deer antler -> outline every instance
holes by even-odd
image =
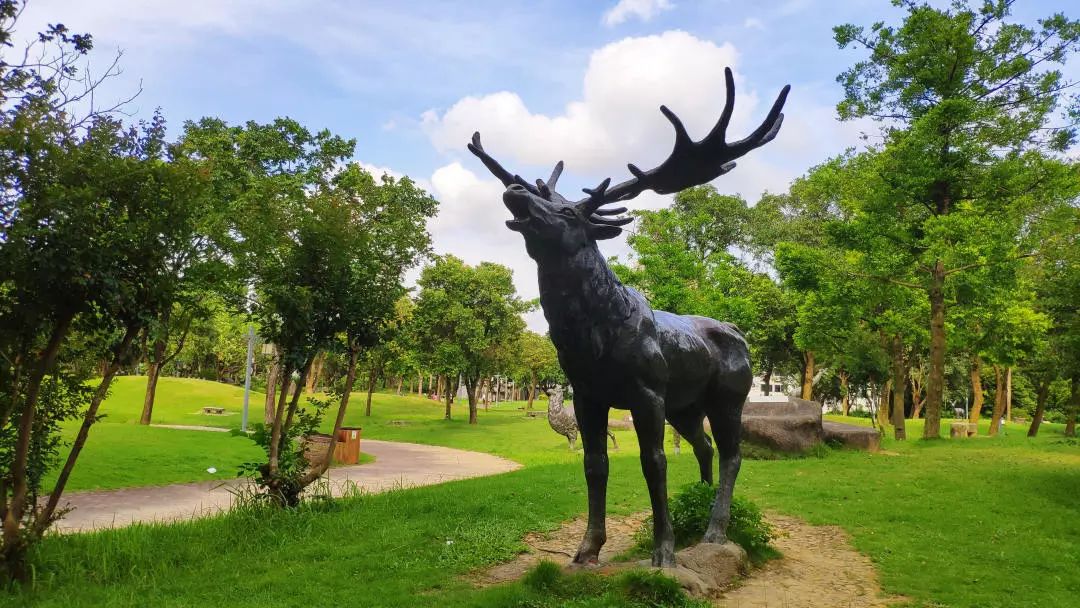
[[[627,211],[625,207],[601,209],[605,204],[632,199],[645,190],[652,190],[660,194],[674,193],[689,187],[707,183],[735,168],[734,160],[775,139],[785,116],[781,113],[791,86],[787,84],[781,91],[764,121],[746,138],[730,143],[726,141],[727,130],[733,111],[735,92],[733,74],[730,68],[725,68],[726,95],[725,104],[718,121],[705,138],[696,142],[691,139],[680,119],[664,105],[659,108],[675,129],[675,142],[671,154],[658,167],[645,171],[632,164],[626,165],[634,177],[609,189],[611,179],[607,178],[596,188],[582,190],[590,196],[575,203],[580,212],[594,224],[605,226],[620,226],[631,222],[632,218],[607,218]],[[507,187],[517,183],[533,194],[551,200],[564,165],[559,160],[547,182],[538,179],[534,185],[506,170],[483,149],[479,133],[475,132],[467,148]]]
[[[680,119],[667,107],[661,106],[660,110],[675,128],[675,144],[670,156],[658,166],[645,172],[633,164],[627,166],[634,177],[609,189],[610,177],[599,188],[583,190],[590,196],[577,202],[578,209],[588,217],[595,213],[605,215],[611,214],[598,208],[604,204],[632,199],[647,189],[663,194],[674,193],[689,187],[706,183],[735,168],[734,160],[774,139],[783,123],[782,109],[790,89],[790,84],[783,88],[763,123],[746,138],[732,143],[726,142],[726,133],[733,110],[735,90],[732,71],[725,67],[726,95],[725,106],[717,123],[705,138],[696,143],[691,139]]]
[[[534,194],[550,200],[564,167],[563,161],[558,161],[546,183],[538,178],[535,186],[529,183],[518,175],[512,174],[501,166],[501,164],[488,154],[482,146],[479,132],[474,132],[471,142],[466,148],[480,159],[493,175],[498,178],[506,188],[513,184],[521,185]]]
[[[474,132],[471,143],[466,146],[474,155],[478,157],[494,176],[500,180],[504,186],[508,187],[513,184],[521,185],[534,194],[540,195],[540,191],[537,187],[530,184],[518,175],[512,174],[501,166],[501,164],[489,155],[483,148],[481,141],[479,132]],[[561,161],[557,167],[561,173]],[[553,178],[557,179],[558,175],[553,173]]]

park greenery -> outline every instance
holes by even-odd
[[[209,116],[170,129],[162,113],[134,121],[122,113],[127,99],[103,106],[95,92],[118,68],[91,76],[85,60],[95,40],[57,23],[31,40],[29,53],[13,45],[22,1],[0,1],[0,582],[18,581],[4,602],[131,604],[141,597],[175,597],[192,604],[350,601],[350,584],[329,589],[312,581],[362,577],[375,605],[545,605],[544,592],[556,588],[583,605],[682,605],[660,579],[575,579],[542,565],[517,585],[477,591],[462,576],[515,555],[528,531],[554,529],[584,506],[579,457],[528,413],[546,389],[566,381],[549,337],[527,330],[521,315],[537,306],[516,294],[510,268],[433,251],[427,225],[440,204],[408,177],[375,176],[353,160],[358,141],[288,119],[234,124]],[[1080,99],[1061,70],[1080,47],[1080,22],[1055,13],[1031,25],[1014,21],[1007,0],[932,5],[904,0],[902,22],[837,25],[834,40],[853,57],[837,107],[840,120],[870,120],[866,144],[812,166],[786,190],[748,201],[707,184],[677,193],[667,209],[635,211],[629,257],[611,260],[619,280],[640,290],[656,309],[733,321],[747,337],[758,376],[795,378],[799,396],[832,405],[839,418],[881,428],[893,458],[829,450],[820,458],[746,463],[739,490],[764,508],[844,527],[881,568],[885,589],[920,602],[1007,606],[1020,585],[1030,605],[1070,605],[1067,573],[1080,567],[1075,551],[1076,423],[1080,402],[1080,166],[1074,156]],[[315,505],[300,496],[329,466],[306,467],[304,436],[329,433],[328,456],[342,425],[364,426],[365,436],[479,450],[513,459],[526,467],[504,476]],[[47,533],[64,511],[64,491],[202,481],[209,466],[234,471],[244,466],[267,503],[200,521],[61,537]],[[612,456],[611,510],[623,514],[646,505],[631,431],[618,431],[626,453]],[[208,418],[195,411],[207,404],[238,413],[247,374],[253,381],[253,441],[243,436],[159,428],[160,424],[238,427],[237,417]],[[943,420],[960,416],[994,439],[980,442],[905,441],[941,438]],[[673,482],[688,483],[697,475],[691,457],[672,459]],[[738,502],[753,525],[762,552],[769,532],[752,503]],[[698,490],[680,497],[690,520]],[[467,402],[468,417],[453,414],[458,394]],[[979,540],[990,536],[1000,549],[986,554]],[[419,266],[419,280],[409,286],[405,273]],[[985,579],[955,564],[977,564]]]

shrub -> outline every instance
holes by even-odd
[[[627,573],[621,577],[619,582],[623,592],[628,599],[652,607],[664,607],[679,608],[692,605],[692,603],[677,581],[656,571],[634,570]]]
[[[689,546],[700,541],[706,531],[716,490],[715,486],[697,482],[685,486],[679,493],[669,499],[669,506],[677,549]],[[759,508],[747,499],[735,495],[732,501],[730,519],[727,534],[730,540],[742,546],[754,563],[760,563],[776,556],[777,552],[769,544],[776,536],[775,530],[765,521]],[[651,552],[653,543],[653,528],[651,517],[635,535],[635,551],[647,553]]]
[[[255,501],[267,501],[280,506],[298,506],[304,487],[301,481],[310,466],[305,454],[303,438],[317,431],[324,413],[330,404],[329,400],[309,397],[310,408],[297,409],[297,420],[282,433],[281,446],[278,458],[278,470],[275,481],[279,489],[275,492],[267,462],[247,462],[240,465],[238,475],[250,478],[257,490],[245,498]],[[236,429],[231,430],[232,435],[246,436],[262,448],[269,458],[272,434],[272,429],[264,424],[256,423],[252,425],[253,432],[248,434]],[[315,492],[314,497],[327,497],[323,493]]]
[[[536,591],[550,591],[556,588],[563,577],[563,573],[561,567],[553,562],[545,560],[538,564],[523,577],[523,582],[525,586]]]

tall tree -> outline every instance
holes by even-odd
[[[532,307],[517,296],[509,269],[499,264],[484,262],[472,267],[452,255],[435,257],[434,263],[424,268],[418,283],[420,291],[417,297],[412,330],[426,368],[447,377],[445,417],[449,420],[454,380],[460,375],[466,386],[469,404],[469,424],[477,424],[477,388],[481,379],[491,374],[501,346],[516,341],[525,327],[520,315]]]
[[[1077,372],[1080,368],[1080,311],[1077,306],[1080,301],[1080,200],[1073,198],[1038,218],[1032,225],[1032,238],[1043,240],[1049,244],[1027,269],[1036,294],[1034,307],[1047,318],[1049,325],[1043,340],[1038,341],[1025,366],[1034,378],[1038,403],[1027,435],[1036,437],[1051,396],[1051,386],[1057,381],[1070,382],[1075,389]],[[1075,421],[1080,405],[1074,398],[1078,395],[1073,391],[1066,405],[1067,421],[1073,423],[1067,428],[1075,434]],[[1074,166],[1076,179],[1080,181],[1080,166]]]
[[[58,504],[114,375],[128,363],[140,331],[174,299],[176,284],[164,269],[170,253],[190,236],[194,223],[193,202],[203,188],[202,170],[182,158],[171,158],[164,140],[164,122],[157,120],[130,129],[107,117],[93,117],[81,133],[40,105],[14,109],[0,128],[0,148],[10,171],[5,173],[5,210],[0,245],[0,349],[4,365],[0,372],[0,389],[7,398],[0,412],[0,453],[4,454],[0,488],[3,518],[1,578],[23,579],[26,575],[26,551],[56,519]],[[80,332],[106,362],[103,377],[92,392],[81,391],[81,380],[56,363],[58,355],[74,331]],[[45,469],[58,461],[60,423],[83,410],[83,420],[47,501],[38,500]],[[34,162],[18,162],[20,155]]]
[[[526,411],[531,411],[539,384],[553,375],[559,364],[555,348],[549,337],[540,335],[531,331],[524,331],[516,345],[512,355],[519,363],[523,370],[526,381],[527,395]]]
[[[413,305],[404,296],[403,273],[429,254],[430,236],[425,227],[428,220],[436,214],[437,202],[407,177],[397,180],[385,175],[378,181],[357,164],[350,164],[334,175],[323,196],[332,199],[344,213],[337,219],[341,222],[338,245],[344,255],[341,281],[331,291],[332,295],[325,304],[328,318],[338,320],[336,348],[344,352],[347,361],[344,380],[338,392],[338,406],[331,438],[321,465],[310,468],[298,483],[302,489],[323,474],[329,465],[355,382],[358,357],[366,350],[385,361],[392,355],[413,312]],[[370,415],[372,385],[369,380],[366,414]]]
[[[835,38],[841,48],[852,46],[867,50],[869,57],[838,76],[846,95],[837,107],[842,120],[869,116],[881,122],[885,140],[880,177],[889,194],[863,207],[881,233],[897,241],[896,254],[907,256],[918,275],[915,282],[879,277],[926,293],[929,305],[930,350],[924,438],[939,438],[945,371],[947,278],[979,265],[1006,261],[1031,252],[1017,250],[1013,238],[984,243],[997,250],[986,252],[969,237],[972,225],[984,225],[1039,201],[1031,192],[1045,187],[1055,171],[1034,150],[1061,151],[1074,141],[1074,122],[1053,126],[1061,91],[1069,85],[1053,64],[1062,64],[1080,41],[1080,23],[1055,13],[1033,27],[1009,21],[1011,1],[999,0],[972,4],[958,0],[946,9],[915,1],[898,1],[907,13],[899,27],[877,23],[868,29],[850,24],[835,27]]]

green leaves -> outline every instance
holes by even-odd
[[[417,297],[412,330],[419,357],[425,368],[438,373],[454,375],[461,373],[473,380],[493,371],[501,348],[516,342],[524,327],[520,314],[532,308],[517,296],[510,269],[487,261],[472,267],[452,255],[437,256],[432,264],[424,268],[418,283],[420,291]]]

